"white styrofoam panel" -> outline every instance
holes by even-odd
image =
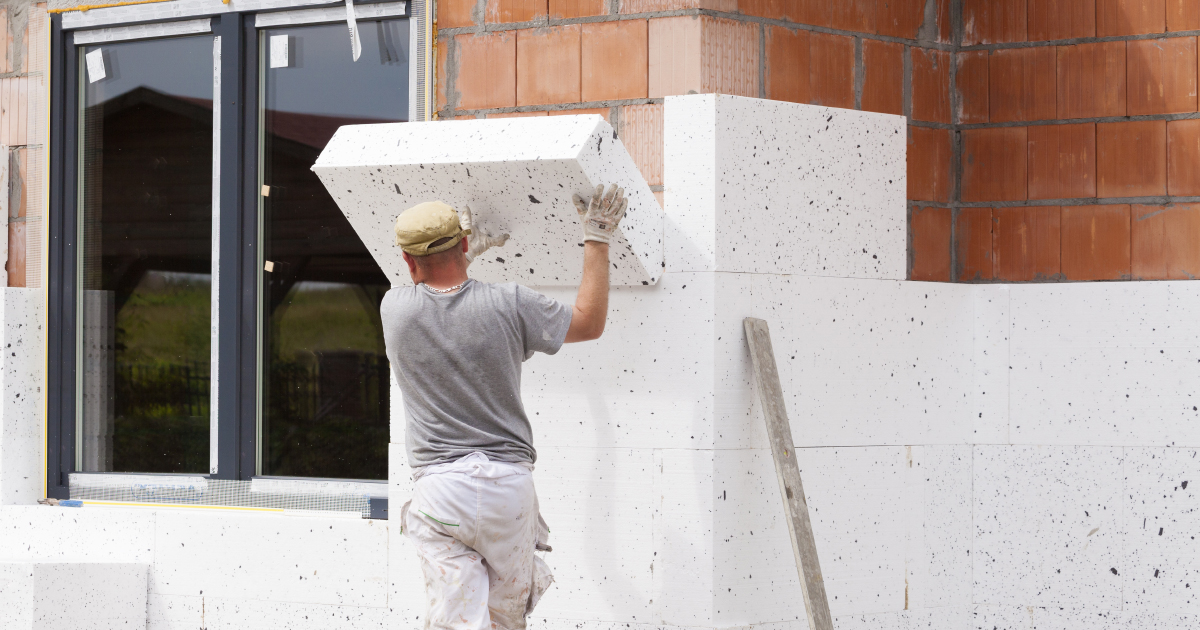
[[[389,519],[386,524],[388,532],[388,577],[389,583],[388,608],[392,615],[403,621],[402,626],[411,627],[418,625],[416,620],[424,615],[427,604],[424,589],[424,582],[418,558],[412,545],[403,535],[402,508],[412,497],[413,489],[412,470],[409,466],[404,444],[391,443],[389,447]]]
[[[1122,624],[1118,627],[1122,630],[1141,630],[1151,628],[1155,630],[1194,630],[1200,627],[1200,613],[1142,612],[1123,612],[1122,617]]]
[[[1128,547],[1124,572],[1124,612],[1200,614],[1200,543],[1196,540],[1200,530],[1200,457],[1196,448],[1126,448],[1124,462],[1125,500],[1125,527]]]
[[[647,482],[654,474],[654,455],[651,449],[604,449],[555,447],[541,450],[534,475],[541,512],[550,530],[550,544],[554,549],[543,557],[554,575],[554,583],[536,607],[537,615],[553,618],[635,622],[651,622],[653,618],[655,548],[654,533],[654,485]]]
[[[43,461],[41,404],[42,400],[43,344],[42,301],[43,295],[40,289],[3,288],[3,321],[0,326],[3,336],[4,357],[0,361],[0,391],[4,397],[0,408],[0,505],[32,505],[41,497],[45,466]]]
[[[971,630],[971,610],[967,607],[943,607],[941,608],[923,609],[919,608],[900,612],[882,613],[835,617],[833,626],[840,630]]]
[[[1200,392],[1193,386],[1200,378],[1200,308],[1200,282],[1172,282],[1080,283],[1015,285],[1010,288],[1012,304],[1010,440],[1017,443],[1121,445],[1130,446],[1200,446]]]
[[[186,595],[203,594],[219,598],[301,602],[316,604],[387,607],[387,524],[377,520],[217,513],[183,510],[165,510],[157,512],[153,539],[156,550],[150,588],[155,594]]]
[[[404,209],[425,201],[441,200],[459,209],[470,205],[479,227],[512,235],[507,244],[473,261],[471,277],[488,282],[511,281],[544,286],[575,286],[581,277],[583,230],[571,197],[574,192],[589,198],[598,184],[616,183],[624,188],[630,205],[611,246],[611,281],[617,285],[654,284],[663,271],[663,212],[633,161],[607,122],[597,115],[459,121],[453,125],[418,122],[344,126],[335,133],[313,167],[362,240],[395,286],[411,282],[400,249],[394,245],[394,220]]]
[[[834,616],[903,611],[905,601],[905,528],[903,490],[907,459],[904,447],[861,447],[857,448],[800,448],[797,453],[831,612]]]
[[[71,508],[40,506],[0,506],[0,560],[60,561],[139,563],[154,562],[154,513],[149,511],[113,509]]]
[[[883,445],[965,443],[969,441],[972,380],[972,287],[963,285],[851,279],[769,276],[756,276],[753,292],[759,316],[768,321],[796,446]]]
[[[1122,449],[1106,447],[1068,446],[974,446],[973,459],[974,515],[973,568],[973,598],[975,603],[1033,606],[1089,607],[1099,610],[1120,610],[1123,572],[1127,566],[1122,515]]]
[[[713,393],[713,321],[715,280],[713,274],[665,274],[657,286],[616,288],[610,293],[609,316],[603,337],[595,341],[564,345],[556,356],[537,354],[523,365],[522,398],[533,429],[535,447],[658,448],[704,448],[712,446]],[[549,296],[569,304],[574,302],[574,289],[541,288]]]
[[[910,629],[915,630],[970,630],[972,626],[971,607],[968,605],[962,606],[927,608],[920,608],[910,611]]]
[[[932,445],[911,448],[912,453],[907,474],[910,483],[919,484],[921,527],[909,526],[908,599],[911,609],[959,610],[971,605],[972,489],[972,448],[968,445]]]
[[[201,595],[168,595],[149,593],[147,603],[146,630],[192,630],[196,628],[210,628],[208,621],[208,597]]]
[[[707,94],[666,98],[664,125],[664,187],[670,227],[668,234],[668,270],[708,270],[846,277],[904,279],[906,274],[906,149],[905,118],[898,116],[732,96]]]
[[[911,630],[911,614],[907,611],[897,612],[878,613],[859,615],[845,615],[834,617],[834,627],[838,630]]]
[[[806,620],[798,575],[787,522],[787,511],[779,486],[771,452],[765,449],[719,450],[714,452],[713,566],[714,582],[713,594],[716,617],[713,621],[716,627],[736,627],[765,622]],[[827,575],[826,555],[834,551],[818,540],[818,556]],[[810,483],[805,479],[805,491],[811,495]]]
[[[651,482],[655,507],[653,522],[654,556],[651,567],[653,578],[654,623],[673,626],[710,627],[715,612],[713,594],[715,584],[713,551],[715,543],[713,513],[715,500],[714,463],[715,452],[711,450],[685,449],[662,449],[654,451],[654,468]]]
[[[922,531],[910,531],[906,510],[924,511],[922,495],[906,491],[906,480],[913,473],[906,447],[802,448],[797,451],[820,563],[833,616],[903,612],[906,604],[906,548],[910,537],[922,538]],[[739,627],[771,622],[796,622],[806,619],[794,559],[772,457],[767,449],[715,451],[712,488],[713,600],[716,627]]]
[[[247,599],[230,599],[199,595],[186,596],[150,594],[146,624],[147,630],[192,630],[199,628],[210,630],[356,630],[362,628],[394,628],[417,627],[415,623],[404,624],[395,622],[396,618],[387,608],[319,605],[296,602],[275,602]]]
[[[751,274],[729,273],[715,273],[713,325],[714,362],[713,369],[713,395],[714,446],[718,448],[770,448],[754,377],[753,366],[745,333],[744,322],[745,317],[760,317],[760,296],[757,292],[763,289],[765,283]],[[768,327],[773,335],[780,322],[768,320]]]
[[[0,562],[0,602],[3,613],[0,617],[0,628],[39,630],[116,630],[144,626],[146,622],[147,568],[145,564],[71,562],[67,563],[41,562]]]
[[[30,563],[0,562],[0,609],[4,614],[0,616],[0,630],[31,630],[33,626],[35,589],[34,584],[34,565]]]
[[[1009,330],[1010,322],[1009,287],[1005,285],[976,285],[974,293],[973,387],[971,443],[1008,444],[1009,404]]]
[[[971,630],[978,630],[1140,630],[1147,628],[1161,628],[1161,626],[1127,626],[1119,610],[1109,610],[1086,607],[1081,608],[1056,606],[1050,607],[1006,605],[977,605],[971,612]]]

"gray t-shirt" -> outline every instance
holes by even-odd
[[[492,284],[469,280],[457,293],[439,295],[424,285],[393,288],[383,297],[381,312],[387,355],[403,396],[406,420],[406,444],[410,466],[417,467],[453,461],[478,450],[490,459],[507,462],[535,462],[531,427],[520,396],[521,363],[538,351],[554,355],[562,345],[572,318],[572,308],[516,283]]]

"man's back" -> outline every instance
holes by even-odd
[[[521,363],[539,351],[554,355],[563,342],[572,319],[572,308],[517,284],[491,284],[469,280],[457,292],[441,294],[423,285],[391,289],[382,300],[381,314],[389,360],[404,397],[406,424],[406,445],[411,467],[451,462],[478,450],[494,461],[532,462],[536,460],[530,425],[520,397]]]

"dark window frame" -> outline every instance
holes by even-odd
[[[214,376],[220,384],[217,403],[218,473],[202,475],[213,479],[246,480],[254,478],[257,464],[258,372],[258,166],[259,50],[255,11],[227,13],[212,17],[212,36],[221,36],[220,178],[221,225],[219,259],[219,365]],[[75,452],[77,365],[77,263],[79,64],[73,31],[63,29],[61,13],[51,15],[49,182],[47,318],[47,392],[46,495],[57,499],[69,498],[69,475],[74,472]],[[404,15],[394,19],[410,20],[419,8],[409,1]],[[410,60],[409,73],[418,73],[416,53]]]

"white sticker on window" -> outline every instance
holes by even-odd
[[[102,52],[99,48],[86,54],[85,57],[89,80],[89,83],[94,83],[107,77]]]
[[[289,35],[272,35],[270,38],[270,68],[281,68],[289,66]]]

